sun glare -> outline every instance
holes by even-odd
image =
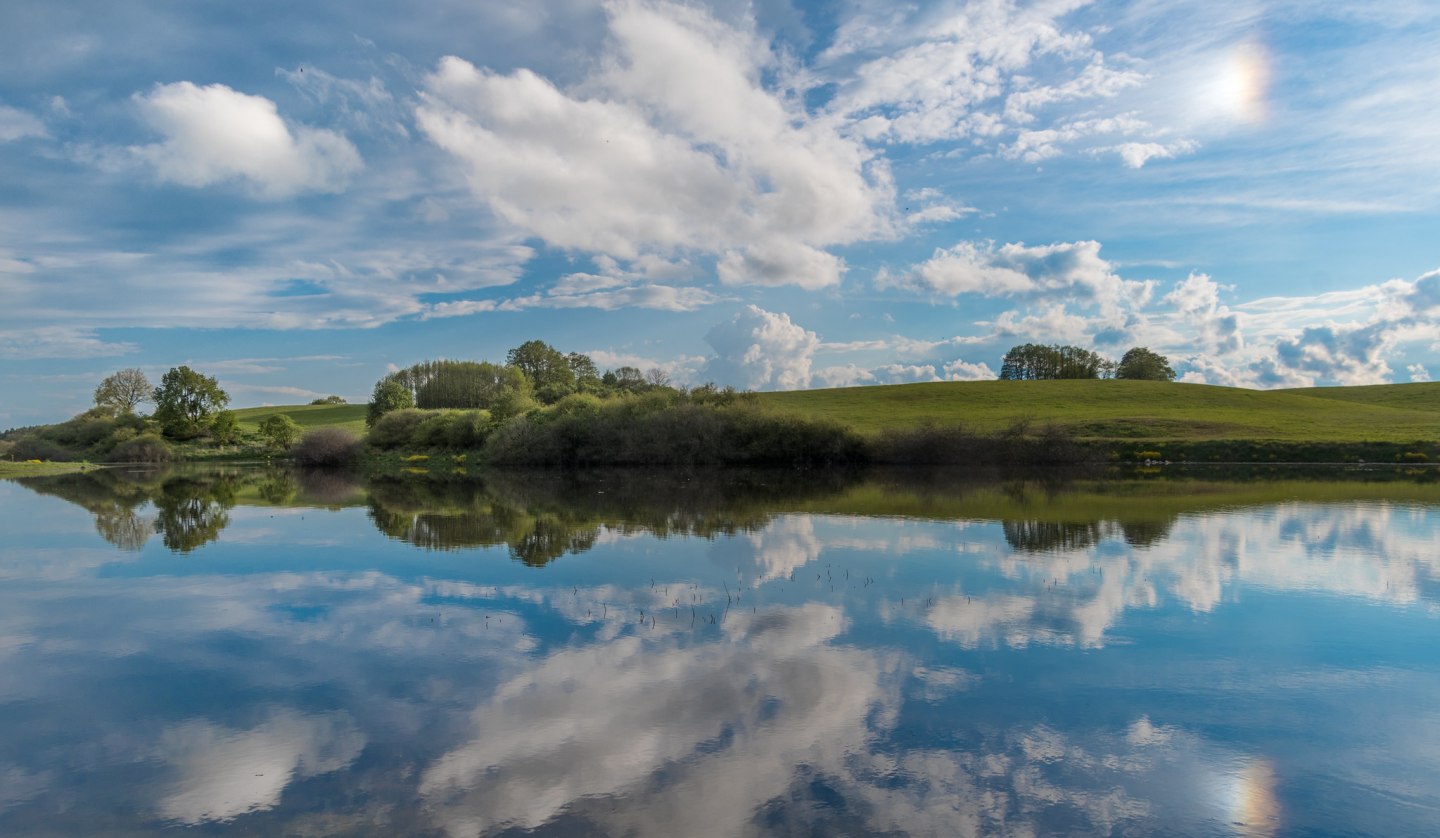
[[[1261,45],[1251,42],[1237,45],[1226,53],[1217,64],[1214,75],[1204,91],[1207,109],[1237,122],[1248,124],[1262,123],[1267,115],[1266,100],[1270,71],[1269,57]]]

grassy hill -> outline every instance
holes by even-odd
[[[961,423],[978,431],[997,431],[1022,418],[1038,424],[1057,424],[1081,439],[1201,441],[1255,439],[1289,441],[1361,442],[1405,442],[1440,437],[1440,384],[1409,384],[1368,387],[1270,391],[1160,382],[1092,381],[1008,381],[946,382],[769,393],[761,394],[763,402],[780,411],[835,420],[865,433],[913,426],[922,422]]]
[[[240,424],[242,432],[254,432],[263,421],[270,416],[280,414],[289,416],[304,430],[322,427],[340,427],[363,437],[366,431],[365,421],[367,406],[363,404],[355,405],[336,405],[273,406],[238,409],[234,411]]]
[[[1024,418],[1038,425],[1057,424],[1082,440],[1177,441],[1269,440],[1295,442],[1407,442],[1440,438],[1440,382],[1429,383],[1264,391],[1191,384],[1137,381],[982,381],[929,383],[766,393],[758,394],[762,403],[779,412],[834,420],[869,435],[890,428],[910,428],[927,421],[943,424],[961,423],[977,432],[997,432]],[[287,414],[305,429],[334,425],[364,435],[366,405],[323,405],[250,408],[235,411],[244,429],[252,430],[274,413]]]

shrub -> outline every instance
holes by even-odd
[[[448,438],[449,447],[459,449],[479,448],[484,444],[494,426],[494,422],[491,413],[485,410],[470,410],[460,412],[449,427]]]
[[[259,433],[271,449],[282,450],[288,448],[294,443],[300,432],[300,427],[290,416],[283,414],[273,414],[259,424]]]
[[[402,448],[412,444],[411,439],[413,432],[420,424],[433,415],[435,411],[427,411],[410,408],[404,408],[388,412],[378,418],[371,428],[367,437],[367,442],[374,447],[386,450]]]
[[[353,434],[341,428],[321,428],[306,433],[294,447],[291,453],[294,459],[304,465],[319,466],[332,466],[348,464],[359,457],[361,450],[361,441]]]
[[[108,460],[112,462],[130,462],[151,463],[166,462],[173,459],[173,449],[162,437],[154,433],[146,433],[120,443],[111,451]]]
[[[461,412],[453,410],[435,411],[411,431],[410,446],[418,448],[444,448],[449,444],[450,432],[451,428],[459,418]]]
[[[1410,463],[1421,463],[1430,461],[1428,455],[1422,452],[1409,451],[1404,453],[1401,458],[1403,462]]]
[[[25,436],[15,441],[11,454],[15,460],[37,460],[57,462],[77,461],[81,457],[75,452],[54,442],[35,436]]]
[[[1139,451],[1135,453],[1135,459],[1144,461],[1147,460],[1161,460],[1163,455],[1158,451],[1149,450],[1147,451]]]

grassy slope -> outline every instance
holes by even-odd
[[[1286,390],[1281,392],[1333,400],[1339,400],[1383,407],[1440,412],[1440,382],[1415,383],[1340,387],[1324,387]]]
[[[288,415],[304,430],[322,427],[339,427],[363,436],[366,431],[365,420],[367,405],[327,405],[277,406],[239,409],[234,411],[240,423],[242,432],[254,432],[263,421],[271,415],[280,414]]]
[[[831,419],[871,434],[889,427],[908,427],[927,420],[962,424],[980,431],[1000,430],[1020,418],[1061,425],[1083,438],[1142,440],[1201,440],[1254,439],[1343,442],[1379,441],[1402,442],[1435,438],[1440,427],[1440,384],[1387,385],[1380,393],[1344,393],[1377,388],[1328,388],[1323,391],[1262,391],[1189,384],[1130,381],[1050,381],[1028,382],[985,381],[932,383],[761,394],[764,403],[782,411]]]
[[[1130,381],[1057,381],[1025,382],[949,382],[766,393],[759,397],[775,410],[837,421],[865,433],[913,426],[921,422],[960,423],[979,431],[997,431],[1024,417],[1038,424],[1056,423],[1085,438],[1135,440],[1219,440],[1242,439],[1341,442],[1406,442],[1435,439],[1440,433],[1440,382],[1360,387],[1262,391],[1201,385]],[[304,428],[336,426],[364,435],[366,405],[251,407],[235,411],[245,431],[253,431],[267,416],[284,412]]]

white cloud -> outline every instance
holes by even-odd
[[[83,358],[106,357],[128,354],[138,351],[136,344],[125,342],[108,342],[99,338],[93,329],[67,326],[46,326],[30,329],[0,330],[0,358],[13,359],[50,358]]]
[[[695,9],[672,4],[616,2],[608,6],[612,46],[598,73],[568,92],[527,69],[501,75],[450,56],[427,79],[415,117],[427,137],[460,160],[474,192],[504,221],[553,245],[628,259],[693,252],[720,257],[720,278],[728,283],[794,284],[811,289],[837,283],[844,264],[823,248],[889,234],[894,197],[887,170],[862,143],[844,138],[831,121],[809,117],[799,104],[765,87],[761,77],[777,60],[752,33],[736,30]]]
[[[1194,339],[1207,351],[1218,354],[1228,354],[1243,348],[1244,342],[1240,327],[1240,316],[1219,302],[1219,295],[1222,288],[1207,275],[1199,273],[1191,273],[1186,279],[1177,283],[1172,291],[1164,297],[1163,301],[1173,304],[1183,320],[1198,332]]]
[[[131,148],[134,155],[150,164],[161,179],[197,188],[236,179],[246,182],[260,197],[276,199],[304,192],[339,192],[363,165],[359,153],[347,139],[333,131],[288,125],[280,116],[274,103],[263,97],[241,93],[221,84],[200,86],[185,81],[157,86],[148,94],[137,94],[135,100],[147,124],[166,137],[162,143]]]
[[[1111,264],[1099,255],[1100,242],[1082,241],[1029,247],[1021,243],[1011,243],[996,247],[992,242],[980,243],[964,241],[948,249],[937,249],[931,258],[914,269],[910,277],[911,283],[936,292],[951,295],[973,293],[991,297],[1020,297],[1071,298],[1094,303],[1111,312],[1120,307],[1131,308],[1145,305],[1152,293],[1153,283],[1120,279]]]
[[[700,356],[680,356],[669,359],[662,359],[626,352],[618,352],[606,349],[597,349],[585,352],[601,370],[611,370],[624,366],[629,366],[644,371],[658,369],[666,373],[673,383],[686,383],[694,380],[699,369],[704,365],[705,359]]]
[[[1408,364],[1406,368],[1412,382],[1428,382],[1432,380],[1430,372],[1422,363]]]
[[[705,379],[749,389],[800,389],[810,384],[812,356],[821,343],[817,335],[792,322],[788,314],[769,312],[750,304],[729,320],[716,325],[704,337],[716,354],[708,359],[701,373]]]
[[[48,133],[43,122],[32,114],[0,103],[0,142],[8,142],[31,137],[46,137]]]
[[[833,366],[822,369],[814,373],[811,386],[829,388],[851,387],[875,383],[876,378],[873,372],[851,363],[841,366]]]
[[[823,251],[782,239],[771,239],[738,251],[727,251],[717,264],[717,273],[721,282],[730,285],[773,285],[792,284],[811,290],[838,284],[845,269],[843,260]]]
[[[1129,168],[1136,169],[1143,167],[1151,159],[1166,159],[1194,151],[1199,145],[1189,139],[1168,144],[1153,142],[1129,142],[1107,147],[1096,148],[1096,152],[1113,152],[1119,155]]]

